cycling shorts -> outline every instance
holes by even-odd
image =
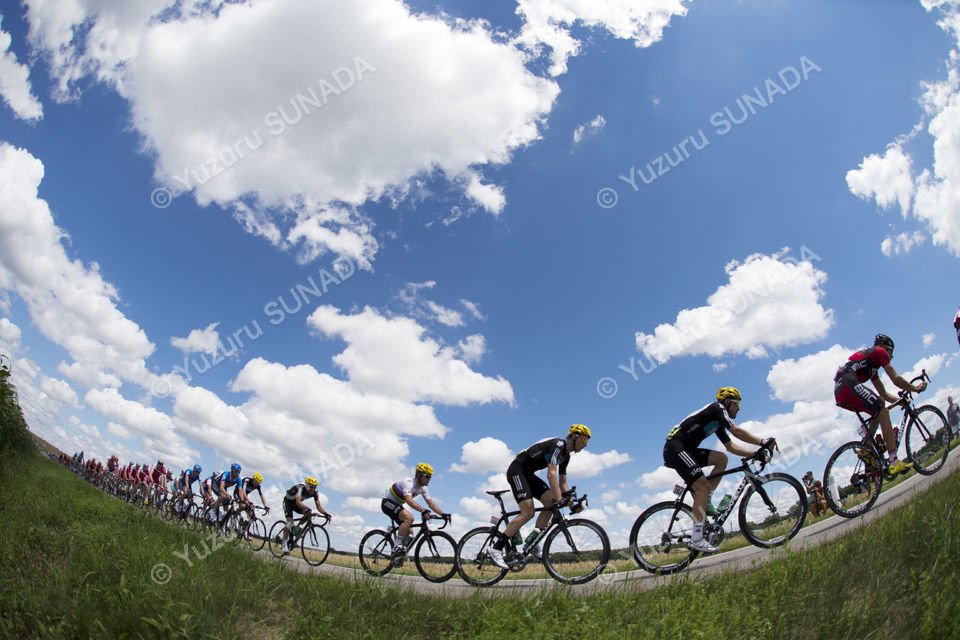
[[[847,410],[866,413],[872,417],[878,413],[884,406],[882,399],[872,390],[859,380],[855,374],[850,372],[840,372],[835,379],[835,399],[836,405]]]
[[[515,499],[518,504],[522,501],[534,498],[539,500],[549,489],[548,484],[533,472],[524,469],[522,465],[515,461],[509,465],[507,472],[507,479]]]
[[[712,451],[704,448],[687,448],[680,440],[672,439],[666,441],[663,451],[664,466],[674,469],[688,485],[692,485],[695,481],[704,476],[703,467],[709,464],[708,459]]]
[[[389,517],[390,517],[393,522],[397,524],[401,524],[400,515],[404,508],[402,505],[387,498],[382,498],[381,503],[381,511]]]
[[[306,510],[298,508],[296,501],[284,499],[283,502],[283,509],[286,519],[286,523],[288,527],[292,526],[294,521],[294,513],[304,514]]]

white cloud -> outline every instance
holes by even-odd
[[[460,341],[457,346],[463,360],[468,363],[475,363],[479,362],[486,350],[486,345],[484,336],[480,334],[474,334],[469,336],[464,340]]]
[[[638,480],[638,484],[645,488],[652,489],[656,489],[681,483],[682,481],[675,470],[662,465],[654,471],[642,474]]]
[[[873,154],[863,159],[858,169],[849,171],[846,176],[848,187],[853,194],[868,200],[873,198],[881,208],[886,209],[898,203],[904,218],[911,209],[911,198],[914,190],[911,172],[911,159],[903,150],[899,144],[894,143],[889,145],[883,156]]]
[[[514,402],[513,390],[509,382],[499,376],[495,379],[473,371],[464,361],[457,358],[455,348],[442,346],[433,339],[425,337],[426,329],[407,317],[386,318],[369,306],[357,314],[345,315],[334,307],[325,305],[317,308],[308,318],[308,324],[328,337],[340,337],[348,343],[346,349],[332,359],[348,374],[351,384],[364,393],[371,393],[408,401],[422,401],[463,406],[473,403]]]
[[[491,437],[485,437],[477,441],[469,441],[462,446],[461,464],[452,463],[450,470],[456,472],[481,474],[498,471],[504,473],[516,454],[502,441]]]
[[[711,366],[715,372],[721,372],[728,368],[729,365],[726,363],[715,363]]]
[[[45,376],[41,376],[40,388],[46,395],[57,403],[79,409],[81,405],[75,391],[66,381],[59,379]]]
[[[148,387],[151,377],[143,362],[155,349],[139,326],[117,309],[119,291],[102,277],[96,262],[86,266],[66,255],[62,242],[68,235],[55,224],[46,202],[37,197],[37,191],[44,174],[43,164],[24,150],[0,142],[0,281],[13,290],[24,300],[37,327],[51,341],[65,348],[75,362],[57,367],[62,373],[87,386],[95,386],[106,378],[130,380]]]
[[[889,257],[909,252],[913,247],[922,245],[926,241],[926,237],[921,231],[915,231],[911,234],[905,233],[901,233],[895,236],[888,236],[881,244],[881,251],[885,256]]]
[[[948,357],[947,353],[943,353],[925,357],[917,361],[909,371],[901,373],[904,378],[908,380],[920,375],[922,370],[926,370],[927,374],[932,377],[938,373],[944,365]]]
[[[597,454],[585,450],[571,455],[567,471],[569,484],[575,484],[569,479],[588,478],[597,476],[606,469],[633,461],[630,455],[613,450]],[[579,493],[583,493],[582,489]]]
[[[0,30],[0,87],[0,95],[17,117],[23,120],[39,120],[42,116],[42,106],[32,92],[29,77],[29,71],[28,67],[19,63],[11,50],[12,38],[6,31]],[[0,24],[2,24],[2,16],[0,16]]]
[[[833,378],[838,367],[845,363],[854,349],[835,344],[827,349],[796,359],[779,360],[771,368],[767,376],[767,381],[773,391],[776,398],[782,402],[814,401],[834,401]]]
[[[0,350],[5,355],[11,355],[18,352],[20,348],[21,332],[18,326],[7,318],[3,317],[0,320]]]
[[[220,324],[216,322],[210,324],[204,329],[193,329],[186,338],[171,337],[170,341],[171,345],[187,354],[197,352],[215,355],[219,348],[222,352],[223,348],[220,342],[220,337],[215,328]]]
[[[502,187],[484,182],[483,167],[507,163],[514,151],[535,141],[560,89],[554,81],[536,76],[525,67],[526,54],[482,23],[414,13],[398,0],[358,0],[348,3],[267,0],[245,3],[156,0],[112,4],[54,0],[29,6],[32,44],[45,54],[64,94],[70,94],[86,75],[113,86],[130,104],[133,124],[155,159],[155,177],[171,189],[191,192],[200,203],[215,202],[229,208],[244,199],[234,213],[246,228],[284,246],[298,246],[305,260],[331,250],[356,259],[377,249],[370,222],[356,207],[382,197],[402,196],[413,182],[427,175],[446,178],[477,204],[497,214],[506,202]]]
[[[928,348],[931,345],[935,338],[935,333],[927,333],[922,336],[922,339],[924,348]]]
[[[828,276],[807,261],[798,262],[783,258],[785,252],[771,256],[752,254],[742,264],[734,260],[725,267],[730,283],[721,286],[708,298],[705,306],[680,311],[674,324],[661,324],[650,334],[636,332],[636,347],[648,358],[662,364],[677,356],[705,354],[716,357],[732,353],[744,353],[751,358],[766,357],[766,347],[793,346],[822,338],[833,323],[833,313],[819,303],[824,293],[821,286]]]
[[[477,304],[465,299],[461,299],[460,302],[467,310],[475,319],[483,321],[487,318],[480,312]]]
[[[604,493],[600,496],[600,502],[604,504],[611,503],[615,502],[621,498],[621,492],[616,490],[611,490]]]
[[[595,118],[588,123],[579,125],[575,129],[573,135],[573,142],[575,146],[579,145],[584,139],[588,139],[597,135],[605,129],[606,125],[606,119],[599,113]]]
[[[518,0],[517,12],[524,21],[518,43],[529,48],[538,56],[544,46],[550,49],[550,65],[549,72],[553,75],[559,75],[566,72],[568,58],[580,52],[580,42],[570,34],[575,26],[603,29],[617,38],[632,40],[637,47],[647,47],[661,39],[664,31],[673,16],[685,16],[687,10],[682,0],[661,0],[639,3],[634,0],[608,0],[600,3],[595,0]]]

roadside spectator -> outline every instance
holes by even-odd
[[[957,437],[958,433],[958,429],[960,429],[960,406],[954,403],[952,396],[948,396],[948,402],[947,421],[951,431],[951,437]]]

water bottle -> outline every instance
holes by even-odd
[[[718,512],[723,513],[727,508],[732,498],[732,494],[726,494],[721,500],[718,507]]]
[[[292,529],[292,533],[295,538],[300,533],[301,527],[298,525],[294,525]]]
[[[523,544],[523,538],[519,529],[513,536],[513,542],[515,547],[520,548]]]

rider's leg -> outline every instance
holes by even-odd
[[[519,502],[519,513],[507,526],[504,531],[504,535],[507,539],[511,539],[521,528],[525,524],[533,518],[535,511],[534,503],[532,498]],[[549,518],[550,512],[542,512],[547,514],[547,518]]]
[[[414,517],[408,509],[403,509],[399,514],[400,525],[399,526],[396,534],[397,538],[396,543],[406,539],[406,537],[410,535],[410,531],[414,521]]]

